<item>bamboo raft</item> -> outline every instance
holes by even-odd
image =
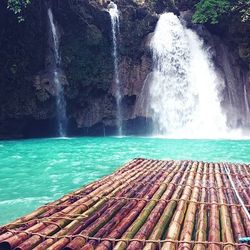
[[[54,250],[60,249],[69,250],[92,249],[103,250],[114,249],[118,250],[127,249],[131,250],[142,249],[148,250],[161,249],[202,250],[237,249],[244,250],[250,249],[250,244],[240,243],[239,238],[250,236],[250,221],[248,216],[250,208],[250,165],[245,164],[213,163],[190,161],[164,161],[145,159],[134,159],[111,175],[90,184],[72,193],[66,195],[54,202],[44,205],[30,214],[20,218],[0,228],[0,250],[7,249],[25,250],[32,249],[39,250],[43,249]]]

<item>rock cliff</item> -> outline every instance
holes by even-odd
[[[6,9],[6,0],[0,3],[1,14],[0,22],[0,138],[44,136],[56,136],[56,123],[55,92],[53,86],[53,78],[50,72],[51,56],[51,42],[48,35],[48,28],[47,5],[52,7],[58,29],[60,33],[60,48],[62,59],[62,70],[60,74],[60,81],[64,87],[67,104],[68,128],[68,135],[107,135],[115,133],[116,104],[114,94],[115,89],[113,77],[112,45],[110,16],[106,10],[108,1],[102,0],[60,0],[51,2],[35,1],[25,11],[25,22],[19,24],[16,20],[15,16]],[[232,126],[247,125],[244,103],[244,85],[247,90],[248,99],[250,100],[250,73],[249,69],[250,61],[250,23],[241,23],[238,17],[223,20],[219,25],[198,26],[191,23],[190,18],[195,1],[170,1],[116,0],[121,12],[121,27],[119,41],[119,68],[122,85],[122,102],[124,123],[127,134],[142,134],[151,130],[151,121],[144,104],[146,97],[145,81],[150,75],[152,68],[152,61],[148,43],[158,19],[158,14],[164,11],[171,11],[183,17],[189,26],[195,29],[204,39],[213,52],[213,58],[226,83],[223,105],[229,107],[228,115],[236,118],[229,120]]]

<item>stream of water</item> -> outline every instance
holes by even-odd
[[[119,15],[119,11],[116,4],[112,2],[111,1],[108,7],[111,20],[112,32],[113,52],[112,56],[113,56],[114,65],[114,69],[115,91],[116,103],[117,111],[116,115],[118,132],[117,133],[118,136],[121,136],[123,134],[122,121],[122,105],[121,100],[122,102],[121,89],[121,84],[119,72],[118,61],[118,45],[117,38],[119,34],[120,26]]]
[[[248,99],[247,88],[246,90],[246,85],[244,85],[244,97],[245,109],[247,120],[246,118],[246,122],[249,126],[250,124],[250,107]]]
[[[58,129],[58,133],[60,137],[66,137],[67,118],[66,115],[66,102],[64,96],[64,90],[62,85],[60,82],[59,74],[58,70],[60,69],[61,61],[61,57],[59,51],[59,40],[57,28],[54,22],[53,14],[50,8],[48,10],[48,14],[51,32],[53,37],[53,49],[54,61],[55,61],[53,69],[54,81],[54,85],[56,94],[56,105],[57,115]]]

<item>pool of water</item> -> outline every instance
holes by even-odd
[[[250,163],[250,140],[181,140],[157,138],[127,137],[122,138],[110,137],[88,138],[55,139],[40,139],[9,141],[0,141],[0,225],[8,222],[18,217],[30,212],[43,204],[56,199],[67,193],[101,177],[111,173],[124,163],[136,157],[142,157],[158,159],[187,159],[209,161],[220,161],[241,162]]]

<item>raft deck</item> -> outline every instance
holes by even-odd
[[[146,159],[134,159],[112,174],[92,183],[53,202],[39,208],[30,214],[0,228],[0,249],[15,249],[19,250],[36,249],[47,249],[51,250],[62,249],[96,249],[100,250],[115,249],[143,249],[147,250],[156,249],[194,249],[198,250],[213,249],[250,249],[250,244],[240,243],[239,238],[250,236],[250,221],[248,217],[250,208],[250,165],[244,164],[216,163],[189,161],[156,160]]]

